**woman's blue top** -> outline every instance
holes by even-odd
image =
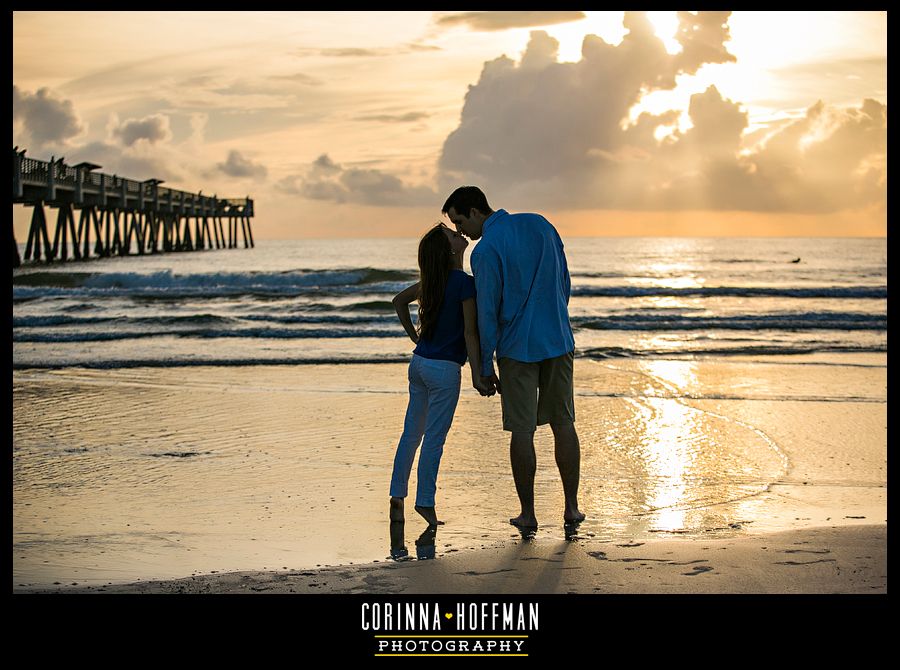
[[[443,300],[440,308],[436,326],[430,339],[420,339],[413,353],[424,358],[454,361],[461,365],[465,363],[467,355],[464,333],[463,301],[474,298],[476,294],[474,278],[461,270],[450,270]]]

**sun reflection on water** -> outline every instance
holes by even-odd
[[[684,504],[689,500],[689,490],[695,469],[702,430],[698,424],[696,411],[669,397],[657,397],[662,390],[666,396],[679,393],[697,380],[691,363],[676,361],[645,361],[643,366],[649,376],[643,378],[645,386],[642,393],[647,396],[637,403],[637,416],[643,423],[640,442],[641,455],[647,475],[646,508],[652,512],[651,525],[653,530],[670,531],[684,528],[686,524]]]
[[[697,240],[685,239],[665,240],[661,240],[653,255],[646,258],[644,263],[635,263],[634,278],[640,278],[640,285],[657,287],[678,288],[695,288],[704,286],[707,281],[703,274],[703,269],[709,262],[699,247]]]

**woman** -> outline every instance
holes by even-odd
[[[416,450],[421,446],[417,474],[417,490],[415,510],[432,526],[444,523],[437,519],[434,503],[437,475],[444,444],[458,401],[461,383],[461,368],[467,358],[471,367],[473,385],[483,395],[492,395],[493,391],[482,384],[480,376],[480,349],[477,328],[474,279],[462,270],[463,255],[468,243],[464,236],[438,223],[422,237],[418,250],[420,281],[396,295],[392,301],[409,338],[416,344],[408,370],[410,396],[403,431],[396,452],[390,489],[390,519],[394,521],[404,520],[404,500],[408,491],[408,481]],[[408,306],[416,299],[419,304],[417,329],[413,325]]]

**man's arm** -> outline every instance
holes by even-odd
[[[481,375],[481,360],[480,343],[477,319],[477,306],[475,297],[463,301],[462,305],[464,316],[464,334],[473,387],[483,396],[494,396],[495,390],[493,386],[484,382]]]
[[[476,284],[478,327],[480,335],[481,363],[481,373],[483,377],[495,377],[493,358],[499,339],[499,319],[502,288],[499,259],[493,249],[475,249],[470,259]]]
[[[559,253],[561,261],[562,280],[566,299],[566,303],[568,306],[571,296],[571,280],[567,265],[567,260],[564,248],[564,245],[557,231],[556,234],[559,246]]]

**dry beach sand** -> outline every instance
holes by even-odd
[[[405,525],[393,543],[407,547],[410,560],[392,561],[386,485],[406,403],[405,365],[313,365],[288,367],[83,370],[14,371],[14,592],[208,593],[887,593],[887,379],[886,354],[750,359],[576,361],[576,407],[583,460],[580,502],[589,519],[568,540],[561,522],[562,499],[547,427],[538,432],[537,512],[541,527],[534,538],[523,539],[506,520],[518,511],[508,463],[506,435],[499,430],[499,404],[464,389],[439,476],[438,513],[446,521],[433,538],[420,537],[426,526],[409,508]]]

